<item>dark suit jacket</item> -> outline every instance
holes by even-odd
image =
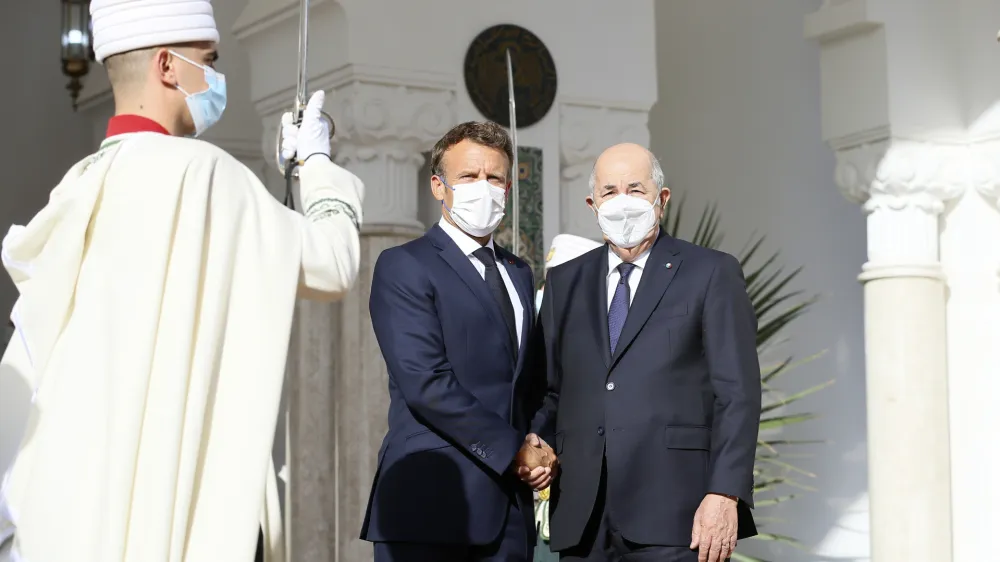
[[[378,465],[361,534],[363,540],[458,544],[488,544],[501,532],[512,497],[519,493],[530,518],[531,491],[508,470],[524,439],[530,419],[517,390],[530,328],[534,324],[533,277],[528,265],[500,247],[494,248],[517,290],[524,313],[522,344],[516,365],[513,359],[512,344],[499,308],[485,281],[450,237],[436,225],[421,238],[383,252],[375,265],[370,300],[370,311],[374,330],[387,366],[390,399],[388,429],[378,456]]]
[[[738,496],[739,537],[757,534],[751,514],[754,461],[761,405],[761,383],[756,347],[756,320],[738,260],[727,254],[711,250],[660,234],[645,265],[614,355],[610,353],[607,313],[608,247],[603,246],[549,271],[532,351],[537,361],[547,366],[547,390],[531,428],[554,446],[561,462],[561,473],[553,487],[550,520],[551,546],[558,551],[578,544],[595,501],[605,456],[607,464],[607,500],[615,521],[625,539],[642,544],[680,546],[690,544],[694,513],[707,492]]]

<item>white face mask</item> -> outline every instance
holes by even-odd
[[[452,208],[446,206],[454,222],[462,230],[473,237],[482,237],[490,234],[497,228],[504,215],[506,190],[493,185],[485,180],[462,184],[452,187],[439,176],[443,184],[454,191]]]
[[[615,246],[626,249],[636,247],[657,225],[657,219],[655,213],[655,206],[643,198],[622,194],[604,202],[597,210],[599,224],[604,234]]]

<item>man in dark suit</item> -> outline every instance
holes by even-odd
[[[562,560],[611,561],[722,561],[730,556],[738,538],[757,534],[751,514],[754,461],[761,404],[760,372],[756,349],[756,317],[746,291],[740,264],[734,257],[673,238],[659,230],[660,219],[669,195],[658,161],[643,147],[627,143],[607,149],[596,162],[587,202],[596,213],[607,244],[548,271],[533,351],[547,367],[547,392],[531,428],[556,448],[560,472],[553,485],[550,518],[551,548],[562,553]]]
[[[381,448],[361,538],[375,543],[375,562],[421,562],[530,561],[535,539],[531,487],[544,488],[552,476],[554,453],[527,433],[531,415],[522,397],[526,339],[534,320],[532,272],[526,263],[493,243],[492,234],[503,216],[512,160],[512,144],[506,132],[496,123],[467,123],[456,126],[437,143],[432,152],[432,193],[442,204],[442,219],[421,238],[382,252],[374,270],[370,301],[371,321],[389,372],[389,428]]]

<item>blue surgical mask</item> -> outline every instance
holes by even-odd
[[[187,96],[186,102],[196,129],[194,137],[198,137],[220,120],[227,104],[227,93],[225,76],[212,68],[195,62],[173,51],[169,51],[175,56],[186,62],[204,70],[207,89],[193,94],[185,91],[178,83],[175,87]]]

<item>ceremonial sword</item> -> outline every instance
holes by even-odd
[[[512,142],[512,167],[511,190],[513,200],[512,227],[512,251],[514,255],[520,257],[519,203],[519,173],[518,148],[513,74],[510,49],[506,49],[506,60],[508,84],[510,133]]]
[[[308,45],[309,10],[309,0],[300,0],[297,83],[293,111],[293,122],[297,125],[301,124],[304,110],[308,101],[307,82],[308,69],[307,65]],[[276,150],[276,161],[279,172],[286,177],[287,187],[285,205],[291,204],[291,179],[297,176],[297,166],[301,164],[297,159],[298,153],[289,161],[290,166],[284,165],[281,160],[281,150],[282,132],[280,124],[277,131]],[[334,137],[335,127],[332,117],[324,111],[321,116],[328,122],[330,131],[330,139]]]

